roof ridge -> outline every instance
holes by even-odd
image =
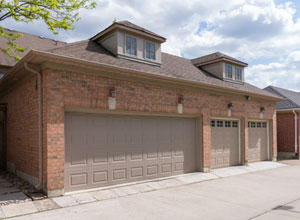
[[[90,41],[88,40],[82,40],[73,42],[69,43],[65,43],[67,44],[59,47],[53,48],[46,50],[44,51],[49,51],[59,49],[70,46],[76,45],[82,43],[86,41]]]
[[[17,30],[4,27],[2,28],[11,32],[15,32],[23,34],[29,35],[43,39],[52,40],[57,42],[66,43],[67,45],[67,42],[59,40],[53,39],[54,38],[44,37],[40,35],[33,34],[28,32],[20,31]]]

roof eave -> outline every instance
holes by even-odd
[[[276,109],[276,111],[280,113],[293,112],[293,111],[300,112],[300,107],[296,107],[298,108],[294,108],[280,109]]]
[[[5,76],[1,78],[0,83],[0,88],[5,79],[16,71],[22,66],[24,62],[27,62],[32,59],[36,56],[40,59],[44,58],[48,62],[52,57],[55,62],[59,59],[70,63],[87,64],[92,67],[92,66],[111,70],[116,70],[122,73],[126,73],[130,72],[131,76],[148,78],[177,83],[192,85],[196,87],[201,87],[205,89],[209,89],[217,91],[221,91],[231,93],[247,96],[250,96],[261,99],[264,99],[277,102],[279,101],[283,101],[284,99],[280,97],[269,96],[246,91],[244,91],[232,88],[227,88],[203,83],[194,81],[176,78],[169,77],[160,75],[156,75],[152,73],[139,71],[117,66],[101,63],[75,58],[55,54],[43,51],[31,50],[28,54],[21,59]]]
[[[205,62],[199,63],[200,64],[195,63],[196,66],[198,67],[210,64],[213,64],[214,63],[223,61],[233,63],[244,67],[248,67],[248,64],[240,61],[236,61],[228,58],[220,57],[222,58],[219,58]]]
[[[114,23],[102,31],[91,38],[89,39],[94,41],[98,39],[102,36],[116,29],[121,29],[127,31],[135,32],[141,35],[146,36],[152,38],[161,43],[164,43],[166,40],[166,38],[159,36],[153,35],[149,33],[146,33],[134,28],[130,28],[123,25],[116,23]]]

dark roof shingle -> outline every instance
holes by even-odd
[[[57,41],[52,39],[42,37],[26,33],[3,28],[5,32],[7,32],[17,34],[22,34],[23,36],[17,39],[15,42],[18,46],[23,48],[25,49],[25,53],[16,53],[17,56],[22,57],[23,57],[32,49],[40,50],[41,51],[63,46],[67,44],[67,43],[61,41]],[[14,66],[16,62],[15,62],[14,58],[11,57],[3,53],[0,53],[0,65],[9,66]],[[2,48],[6,48],[7,46],[7,41],[4,37],[0,37],[0,47]]]
[[[240,63],[247,66],[247,63],[245,63],[241,61],[227,55],[220,52],[216,52],[214,53],[200,57],[193,59],[192,58],[192,63],[197,66],[201,66],[201,65],[209,62],[216,61],[220,59],[225,58],[232,61]]]
[[[286,99],[285,101],[277,102],[276,107],[276,108],[281,110],[286,109],[291,109],[300,108],[300,93],[298,92],[293,91],[277,87],[273,86],[269,86],[263,89],[266,91],[268,91],[270,92]]]
[[[226,89],[233,89],[239,91],[247,92],[270,97],[278,98],[278,96],[258,88],[247,83],[238,83],[223,81],[201,70],[194,65],[191,60],[176,56],[165,53],[162,53],[162,64],[160,67],[141,63],[115,57],[103,47],[99,44],[91,40],[88,40],[70,44],[65,46],[48,50],[51,53],[89,61],[97,62],[97,63],[117,66],[135,71],[140,71],[149,74],[158,75],[177,79],[181,79],[205,84],[209,86],[214,86]]]

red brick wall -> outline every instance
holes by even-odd
[[[278,152],[295,152],[295,119],[294,121],[295,116],[294,113],[278,113],[277,116],[277,134],[278,148]],[[298,134],[299,132],[299,117],[298,118]],[[298,115],[299,116],[299,112]]]
[[[36,81],[36,77],[32,77],[22,82],[8,94],[1,98],[0,102],[7,103],[7,159],[9,163],[14,165],[17,170],[33,177],[38,177],[38,143],[39,139],[38,120],[38,92],[35,88]]]
[[[183,114],[197,114],[203,116],[203,168],[210,168],[210,150],[211,144],[210,121],[210,117],[227,117],[227,104],[232,101],[233,105],[232,117],[243,119],[247,123],[247,119],[260,119],[260,106],[265,106],[264,120],[276,121],[275,103],[256,99],[248,100],[243,96],[233,95],[229,96],[224,94],[217,95],[207,91],[195,91],[180,89],[163,87],[149,84],[144,84],[121,80],[110,79],[94,75],[74,72],[45,69],[43,72],[44,98],[43,102],[44,108],[44,162],[45,188],[49,190],[63,188],[64,186],[64,107],[75,107],[101,109],[108,109],[107,100],[110,88],[114,87],[117,91],[117,110],[135,111],[154,112],[177,113],[178,94],[183,94],[185,98]],[[273,157],[277,157],[276,144],[276,135],[272,137],[273,143]],[[247,142],[247,127],[245,123],[243,134],[246,136],[241,139]],[[248,157],[247,150],[244,150],[244,156],[246,163]],[[276,126],[273,126],[270,133],[276,132]],[[247,143],[241,145],[248,147]]]

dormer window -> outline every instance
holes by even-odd
[[[150,42],[146,42],[145,45],[145,55],[146,59],[150,59],[155,60],[155,44]]]
[[[137,55],[136,38],[131,37],[127,36],[126,37],[126,53],[130,55],[136,56]]]
[[[233,77],[233,70],[232,65],[226,64],[226,68],[225,77],[228,78],[232,79]]]
[[[242,81],[242,69],[238,67],[236,67],[235,74],[235,79],[237,80]]]

